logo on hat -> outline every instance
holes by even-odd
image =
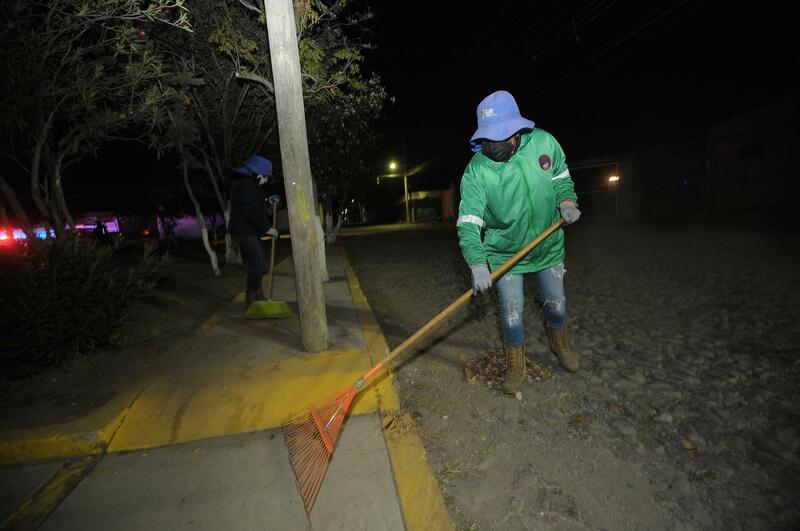
[[[494,109],[492,108],[485,108],[481,109],[481,117],[484,121],[486,119],[494,116]]]
[[[546,154],[543,154],[539,156],[538,161],[541,168],[546,171],[549,170],[552,164],[552,160],[550,156]]]

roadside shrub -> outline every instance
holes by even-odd
[[[71,235],[55,239],[28,241],[15,252],[0,255],[0,361],[6,369],[27,370],[61,364],[100,348],[119,344],[124,337],[125,321],[133,304],[145,297],[155,286],[163,260],[156,255],[154,246],[146,245],[141,256],[132,256],[133,246],[118,240],[105,244]]]

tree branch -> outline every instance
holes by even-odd
[[[255,6],[244,0],[239,0],[240,4],[247,9],[256,13],[260,16],[262,13],[261,9],[259,7]]]
[[[269,80],[264,77],[254,73],[237,71],[234,75],[238,78],[258,83],[267,88],[269,92],[274,93],[274,85]]]

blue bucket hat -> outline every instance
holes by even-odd
[[[272,164],[270,160],[260,156],[253,155],[242,165],[235,168],[236,172],[244,174],[267,175],[272,175]]]
[[[481,150],[480,140],[501,141],[507,139],[522,129],[532,129],[536,126],[533,121],[523,118],[515,100],[509,92],[500,90],[493,93],[480,102],[477,108],[477,129],[470,139],[471,149],[476,152]]]

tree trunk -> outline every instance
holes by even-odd
[[[52,121],[53,115],[52,113],[38,131],[38,135],[31,159],[30,175],[31,195],[38,210],[45,219],[45,237],[50,238],[53,231],[57,237],[63,234],[65,228],[60,209],[57,203],[56,191],[52,183],[52,174],[42,176],[42,161],[47,145],[47,141]]]
[[[343,221],[343,216],[340,215],[338,220],[336,224],[327,236],[327,243],[331,245],[335,243],[342,225]]]
[[[237,242],[234,241],[232,237],[227,231],[227,227],[230,220],[230,202],[227,203],[224,215],[226,228],[225,237],[226,252],[225,257],[227,264],[238,265],[242,265],[243,261],[240,249]]]
[[[328,344],[328,330],[324,295],[319,264],[315,206],[312,199],[313,193],[303,101],[299,55],[292,0],[265,0],[264,4],[274,85],[282,161],[289,217],[296,286],[303,343],[308,352],[324,350]]]
[[[200,204],[196,198],[191,187],[188,175],[188,166],[182,145],[178,148],[181,152],[181,167],[183,176],[183,180],[190,199],[194,205],[197,222],[200,228],[204,247],[209,256],[213,272],[215,276],[220,276],[217,253],[213,250],[210,244],[207,225]]]
[[[226,202],[220,188],[217,177],[214,172],[208,157],[204,153],[203,157],[209,179],[211,180],[214,191],[222,212],[225,223],[225,231],[224,235],[225,247],[225,263],[231,265],[240,265],[243,263],[241,253],[238,245],[227,231],[227,227],[230,220],[230,201]]]
[[[47,237],[51,237],[51,232],[50,228],[52,228],[52,232],[54,232],[56,237],[60,237],[64,235],[65,231],[65,223],[56,205],[53,204],[48,196],[47,202],[50,214],[49,214],[48,218],[52,223],[52,227],[48,227],[46,233]]]
[[[59,210],[60,214],[65,222],[70,228],[70,230],[74,230],[74,219],[69,211],[63,191],[61,169],[61,163],[59,159],[54,160],[51,175],[51,180],[53,191],[52,195],[55,199],[56,203],[55,207]]]
[[[31,239],[35,236],[32,229],[28,216],[22,208],[17,196],[2,174],[0,174],[0,188],[8,204],[12,210],[26,237]]]
[[[349,187],[345,186],[341,192],[341,197],[340,201],[338,218],[335,226],[330,229],[327,235],[327,244],[334,244],[337,238],[342,225],[343,224],[344,216],[343,208],[345,208],[347,204],[347,200],[349,196]],[[336,198],[331,198],[331,207],[333,207],[333,200]],[[329,211],[332,212],[333,208]]]
[[[324,230],[323,229],[321,217],[317,214],[315,217],[315,228],[317,232],[317,236],[319,260],[319,264],[321,280],[323,282],[329,282],[330,278],[327,270],[326,251],[325,247],[326,245]]]
[[[335,242],[335,238],[333,220],[333,201],[331,195],[327,193],[325,200],[326,207],[325,212],[326,243],[330,245]]]
[[[47,193],[43,188],[43,184],[40,180],[41,166],[41,158],[47,131],[43,131],[40,135],[33,153],[31,161],[30,173],[31,195],[38,210],[44,218],[49,220],[51,215],[51,211],[49,203],[43,195]]]

